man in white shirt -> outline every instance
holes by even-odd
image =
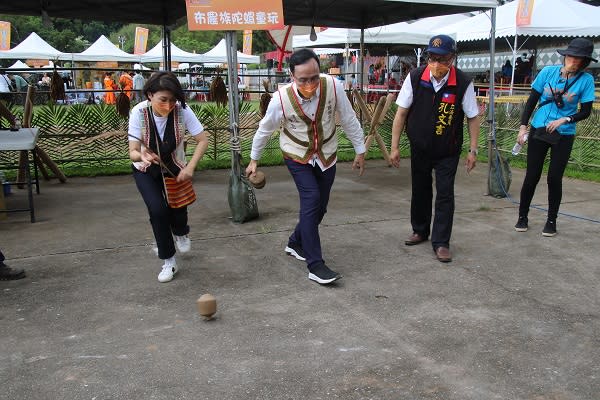
[[[144,86],[145,82],[145,80],[143,76],[139,70],[136,70],[133,79],[133,100],[137,102],[144,100],[142,90]]]
[[[289,60],[289,66],[293,82],[284,86],[274,93],[266,112],[253,139],[250,163],[246,169],[246,176],[255,175],[258,161],[272,133],[276,130],[280,129],[280,144],[286,164],[296,184],[300,199],[299,221],[286,246],[285,252],[301,261],[306,261],[310,279],[321,284],[328,284],[342,277],[327,267],[323,261],[318,227],[326,212],[331,188],[335,179],[338,141],[336,127],[336,112],[339,113],[339,119],[344,132],[353,145],[356,155],[351,168],[358,168],[361,176],[364,169],[364,134],[361,126],[340,82],[327,75],[321,75],[319,57],[310,49],[300,49],[292,54]]]
[[[449,245],[452,230],[454,209],[454,182],[463,141],[463,122],[466,115],[470,142],[466,165],[467,173],[475,167],[480,126],[477,104],[473,84],[468,76],[453,66],[456,53],[456,43],[451,37],[444,35],[436,35],[431,38],[426,52],[428,59],[427,65],[414,70],[406,77],[396,102],[398,106],[392,129],[391,158],[393,166],[398,167],[400,159],[399,144],[401,132],[406,128],[411,150],[411,175],[412,179],[411,222],[413,232],[405,242],[406,245],[415,245],[426,241],[431,233],[431,242],[437,258],[440,262],[448,262],[452,260]],[[435,214],[432,225],[432,174],[435,170],[436,197],[435,202]]]

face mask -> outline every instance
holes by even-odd
[[[315,82],[314,84],[309,84],[301,86],[297,85],[298,90],[303,97],[307,99],[309,99],[313,97],[316,92],[316,91],[319,86],[319,82]]]
[[[158,103],[153,105],[153,110],[159,115],[166,118],[175,107],[175,104],[173,104],[166,102],[168,103]]]
[[[429,64],[429,68],[431,72],[432,75],[437,79],[443,78],[447,72],[451,69],[450,68],[449,66],[438,63],[435,65]]]
[[[564,66],[566,72],[570,74],[576,73],[580,69],[582,62],[581,60],[576,58],[570,57],[565,57]]]

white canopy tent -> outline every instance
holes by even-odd
[[[519,2],[513,1],[497,8],[496,13],[495,38],[505,38],[512,51],[512,65],[514,66],[518,50],[518,37],[524,38],[519,46],[524,46],[529,36],[564,37],[600,36],[600,7],[591,6],[574,0],[535,0],[531,14],[531,24],[524,26],[517,26],[516,21],[517,11]],[[467,20],[458,22],[445,27],[435,29],[440,33],[454,34],[458,42],[464,42],[490,39],[491,20],[488,13],[482,13]],[[513,69],[510,90],[512,94],[514,79],[514,68]],[[513,44],[510,43],[509,38],[513,38]],[[494,60],[489,64],[496,64]]]
[[[441,16],[425,18],[410,22],[404,22],[371,28],[364,30],[364,44],[386,44],[399,43],[413,45],[423,45],[428,43],[432,30],[438,27],[454,23],[461,20],[467,19],[471,15],[465,14],[454,14]],[[293,37],[293,48],[308,47],[319,47],[351,44],[360,44],[361,33],[360,29],[329,28],[321,32],[317,33],[317,41],[311,41],[309,35],[297,35]]]
[[[149,70],[151,69],[147,67],[142,64],[138,63],[135,63],[134,66],[134,70]]]
[[[227,48],[225,39],[221,39],[221,40],[217,45],[207,52],[202,54],[203,60],[202,62],[211,63],[227,63]],[[237,51],[237,62],[243,64],[260,63],[260,57],[246,54],[241,52]]]
[[[71,60],[71,53],[64,53],[54,48],[33,31],[28,37],[12,49],[3,51],[0,51],[0,59],[20,59],[65,60]]]
[[[327,55],[344,54],[347,50],[343,48],[313,48],[312,50],[318,55]],[[350,52],[358,52],[358,49],[350,49]]]
[[[415,51],[418,66],[421,52],[420,46],[426,45],[431,37],[431,32],[435,27],[439,27],[469,18],[472,14],[453,14],[441,16],[430,17],[408,22],[403,22],[377,27],[375,27],[364,30],[364,44],[391,45],[398,44],[411,45],[416,47]],[[324,46],[334,46],[345,45],[347,50],[353,45],[361,43],[361,29],[330,28],[318,33],[316,41],[311,41],[309,35],[298,35],[293,37],[293,48]],[[345,59],[346,71],[348,68],[348,60]]]
[[[171,61],[179,62],[200,63],[204,62],[203,55],[194,53],[187,52],[179,48],[171,42],[170,45]],[[153,62],[163,62],[163,41],[161,40],[149,51],[141,55],[137,56],[136,60],[144,63]]]
[[[111,61],[132,62],[139,61],[139,56],[127,53],[120,49],[102,34],[92,45],[82,52],[73,54],[73,61]]]
[[[318,33],[317,34],[317,41],[311,41],[309,35],[298,35],[293,37],[293,48],[313,47],[340,46],[356,44],[360,44],[361,29],[330,28]],[[399,25],[403,26],[406,23],[399,23],[377,28],[369,28],[364,31],[364,44],[372,44],[401,43],[420,45],[427,43],[429,38],[428,34],[424,33],[391,32],[393,25]]]
[[[25,69],[30,69],[30,67],[26,64],[23,62],[19,60],[18,59],[15,63],[8,67],[8,69],[20,69],[18,70]]]

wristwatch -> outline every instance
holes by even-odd
[[[469,151],[467,152],[474,154],[476,157],[478,154],[478,150],[476,149],[469,149]]]
[[[574,120],[569,116],[567,116],[566,119],[567,119],[567,123],[570,123]]]

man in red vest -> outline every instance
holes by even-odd
[[[468,173],[475,167],[480,126],[477,104],[473,84],[469,77],[453,65],[456,54],[456,43],[451,37],[444,35],[436,35],[430,39],[426,52],[428,60],[426,65],[412,71],[405,80],[396,102],[398,106],[392,129],[391,158],[394,167],[399,167],[399,143],[401,132],[406,128],[411,150],[411,175],[412,179],[411,222],[413,232],[405,242],[406,245],[415,245],[426,241],[431,233],[431,242],[437,259],[441,262],[448,262],[452,260],[449,245],[452,230],[454,209],[454,182],[463,142],[463,123],[466,115],[470,142],[467,155],[466,168]],[[432,225],[432,174],[435,170],[436,197],[435,202],[435,214]]]

